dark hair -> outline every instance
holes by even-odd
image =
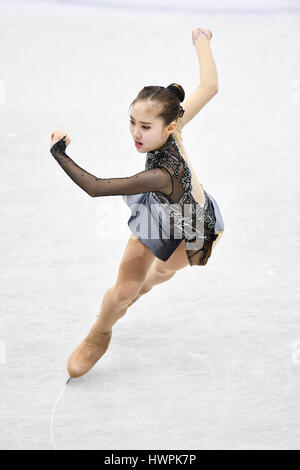
[[[141,101],[152,101],[162,106],[160,111],[157,116],[157,117],[162,119],[165,125],[169,125],[173,121],[177,121],[178,117],[182,117],[185,111],[180,104],[185,98],[185,94],[184,90],[180,85],[176,83],[171,83],[168,87],[156,86],[145,86],[138,94],[131,104],[129,108],[133,106],[136,102]]]

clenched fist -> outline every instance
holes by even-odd
[[[62,154],[64,154],[66,147],[70,144],[71,140],[68,136],[67,134],[58,131],[54,131],[51,135],[51,146],[50,151],[52,155],[56,158],[57,158]]]
[[[200,35],[204,37],[205,36],[207,36],[209,42],[212,37],[212,33],[209,29],[197,28],[192,31],[192,41],[195,46],[197,40]]]
[[[51,147],[54,145],[64,137],[66,137],[65,141],[65,145],[68,146],[70,144],[71,140],[67,134],[59,131],[54,131],[51,135]]]

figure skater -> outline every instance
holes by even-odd
[[[99,178],[89,173],[76,164],[64,151],[71,141],[67,134],[57,131],[51,134],[51,154],[71,179],[91,197],[121,195],[132,211],[128,224],[132,232],[127,243],[119,268],[115,284],[107,290],[103,298],[98,317],[84,341],[74,350],[69,359],[67,367],[70,378],[80,377],[91,369],[107,350],[111,340],[112,327],[135,301],[150,290],[156,285],[171,279],[177,271],[187,266],[202,266],[206,264],[215,245],[224,231],[224,224],[217,201],[202,187],[189,161],[182,143],[181,130],[203,107],[218,91],[217,71],[210,46],[212,32],[208,29],[197,28],[192,31],[192,42],[196,49],[200,65],[200,84],[184,102],[185,93],[181,85],[174,83],[166,87],[160,86],[145,86],[131,104],[130,129],[137,151],[146,155],[145,170],[130,177],[118,178]],[[149,235],[149,227],[152,223],[156,229],[156,236]],[[160,210],[170,218],[161,220]]]

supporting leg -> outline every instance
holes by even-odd
[[[74,350],[69,359],[67,368],[70,377],[72,378],[81,376],[88,372],[105,353],[110,343],[112,334],[112,326],[116,323],[118,319],[124,315],[128,307],[129,300],[125,302],[122,298],[120,301],[116,287],[114,286],[106,291],[102,303],[100,313],[96,321],[92,327],[89,333],[82,343]]]
[[[105,294],[102,301],[97,321],[97,328],[103,332],[108,332],[117,321],[126,313],[129,303],[130,299],[121,299],[115,286],[108,289]]]
[[[129,304],[140,290],[143,284],[149,269],[154,260],[154,256],[150,249],[143,245],[139,239],[129,238],[120,265],[115,285],[107,290],[103,298],[99,315],[97,320],[84,340],[73,352],[70,357],[68,363],[68,371],[71,378],[81,376],[90,370],[103,355],[106,351],[110,343],[112,332],[112,327],[126,312]]]

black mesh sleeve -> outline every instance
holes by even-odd
[[[172,179],[170,174],[162,168],[155,168],[143,171],[132,176],[120,178],[99,178],[89,173],[76,164],[65,152],[66,146],[64,137],[51,148],[50,152],[59,164],[74,182],[92,197],[117,195],[136,194],[153,191],[158,191],[168,195],[172,190]]]

